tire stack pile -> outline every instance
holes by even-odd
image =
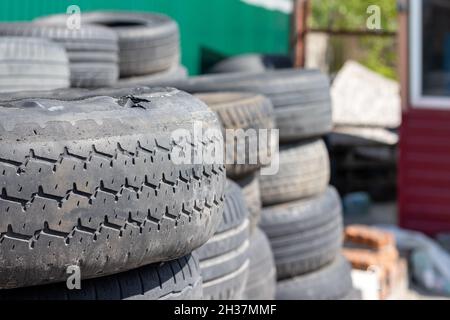
[[[229,183],[225,189],[225,166],[203,163],[175,164],[171,159],[172,152],[180,152],[181,146],[173,143],[171,134],[174,129],[183,129],[193,137],[194,123],[200,123],[205,131],[221,129],[217,116],[203,103],[190,95],[174,89],[147,89],[134,92],[123,90],[109,97],[94,91],[84,97],[77,95],[74,99],[16,98],[0,106],[0,256],[0,299],[202,299],[202,272],[214,278],[224,270],[232,270],[236,264],[243,265],[243,258],[231,259],[220,268],[214,268],[212,261],[201,265],[196,254],[191,252],[205,244],[215,233],[224,215],[227,219],[218,232],[240,234],[228,240],[242,243],[238,252],[244,252],[248,245],[248,240],[235,230],[246,230],[246,212],[240,191],[236,185]],[[68,290],[65,282],[78,266],[82,280],[80,290]],[[199,140],[190,140],[193,148],[214,146],[212,138],[205,136]],[[200,249],[199,254],[215,251],[228,244],[222,240],[216,247],[210,243]],[[225,198],[227,211],[223,211]]]
[[[117,83],[109,84],[118,87],[125,87],[142,84],[155,85],[162,81],[168,81],[182,79],[187,76],[187,70],[179,64],[180,60],[180,38],[178,25],[175,21],[164,15],[151,13],[95,11],[81,14],[81,29],[85,28],[85,24],[95,25],[108,29],[117,35],[119,52],[117,59],[120,73],[120,78]],[[67,20],[67,15],[55,15],[37,19],[38,24],[65,24]]]
[[[261,199],[264,207],[260,226],[269,238],[275,257],[278,281],[277,299],[338,299],[353,298],[354,292],[352,286],[350,264],[341,256],[343,225],[340,198],[334,188],[328,185],[330,174],[328,151],[320,137],[328,133],[332,127],[329,83],[327,77],[316,71],[300,70],[283,70],[261,73],[234,73],[219,75],[202,76],[179,82],[175,85],[189,92],[234,91],[256,92],[270,98],[274,107],[276,122],[280,135],[279,172],[274,175],[260,176]]]

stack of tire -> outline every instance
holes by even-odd
[[[175,164],[171,159],[172,152],[179,152],[179,146],[173,143],[171,134],[174,129],[182,129],[193,136],[194,123],[200,123],[205,131],[221,129],[217,116],[203,103],[190,95],[175,89],[146,89],[139,93],[122,91],[109,97],[92,92],[84,97],[79,95],[73,98],[14,98],[0,108],[0,259],[0,299],[202,299],[202,269],[214,278],[223,270],[228,270],[242,259],[229,259],[230,263],[220,268],[213,268],[211,261],[200,265],[196,254],[191,252],[205,244],[214,234],[221,222],[220,232],[238,234],[247,227],[245,207],[241,206],[242,197],[237,187],[231,183],[226,187],[225,167],[221,164],[193,163]],[[81,290],[69,290],[65,284],[69,276],[66,272],[78,268],[82,279]],[[209,254],[228,244],[221,242],[218,246],[208,245],[199,250],[199,254]],[[242,243],[238,252],[243,252],[248,244],[240,235],[229,240]],[[191,143],[209,148],[213,142],[206,138]],[[223,211],[225,198],[231,211]],[[222,216],[231,217],[223,225]]]
[[[120,73],[120,78],[114,86],[120,87],[143,84],[150,85],[156,85],[162,81],[171,81],[186,78],[187,72],[185,68],[180,65],[180,38],[178,25],[175,21],[164,15],[151,13],[95,11],[81,14],[81,29],[85,28],[85,24],[96,25],[103,28],[107,28],[117,36],[119,52],[118,61]],[[67,15],[55,15],[37,19],[38,24],[65,24],[67,20]]]
[[[222,127],[225,144],[224,149],[226,162],[227,176],[238,183],[229,182],[230,188],[235,189],[237,194],[242,187],[242,195],[231,197],[226,199],[224,220],[213,238],[203,247],[199,251],[200,263],[204,278],[205,298],[216,299],[252,299],[265,300],[274,299],[276,279],[273,255],[266,237],[257,227],[261,214],[261,203],[259,191],[259,170],[263,164],[262,157],[267,156],[269,162],[273,152],[273,141],[260,139],[259,135],[253,136],[249,135],[246,141],[238,142],[236,132],[228,135],[226,130],[241,130],[244,134],[248,130],[255,130],[256,134],[261,129],[270,130],[274,128],[274,116],[272,102],[262,95],[250,93],[241,93],[222,92],[214,93],[197,94],[198,98],[206,103],[219,117]],[[261,146],[253,149],[252,145]]]
[[[260,175],[261,200],[264,206],[260,225],[268,237],[275,257],[278,281],[276,295],[278,299],[341,299],[350,298],[353,294],[350,266],[341,254],[343,226],[341,204],[338,194],[329,184],[330,169],[328,152],[321,137],[332,129],[330,92],[328,78],[319,72],[311,70],[283,70],[279,71],[248,73],[236,73],[202,76],[179,82],[175,85],[189,92],[222,91],[239,91],[254,92],[265,95],[272,101],[275,112],[276,124],[280,131],[279,172],[274,175]]]

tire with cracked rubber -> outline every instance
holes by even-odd
[[[278,70],[263,72],[247,72],[207,75],[190,78],[186,80],[167,84],[192,93],[227,91],[252,92],[262,94],[271,100],[275,110],[276,126],[280,131],[280,142],[292,142],[302,139],[319,137],[331,131],[332,127],[332,116],[329,80],[327,76],[316,70]]]
[[[264,208],[260,226],[269,238],[275,259],[278,279],[284,279],[313,271],[332,261],[341,249],[343,238],[343,230],[342,211],[339,196],[334,188],[330,186],[325,193],[315,197],[302,200]]]
[[[204,298],[210,300],[235,300],[243,298],[245,283],[248,274],[249,260],[248,254],[249,242],[249,225],[248,214],[243,197],[242,192],[238,185],[228,179],[225,195],[225,206],[222,221],[218,229],[212,238],[204,245],[196,250],[200,260],[200,266],[203,279],[203,288]]]
[[[197,257],[194,255],[190,255],[174,260],[161,263],[157,263],[135,269],[114,275],[87,280],[82,282],[80,290],[68,290],[66,283],[62,283],[7,290],[0,290],[0,300],[198,300],[202,298],[202,281]]]
[[[0,92],[9,92],[31,90],[49,90],[62,88],[66,88],[70,86],[70,72],[67,54],[62,46],[46,39],[18,37],[2,37],[0,40]]]
[[[265,139],[260,139],[259,129],[266,129],[270,130],[274,128],[274,115],[273,107],[269,99],[261,95],[250,93],[208,93],[206,94],[196,94],[197,97],[208,105],[218,116],[223,126],[225,142],[225,155],[227,175],[232,178],[240,178],[259,169],[262,165],[266,165],[270,164],[272,155],[276,146],[272,145],[277,142],[269,140],[270,135],[264,135]],[[241,130],[235,132],[230,138],[225,134],[226,129]],[[243,137],[239,134],[243,132]]]
[[[353,289],[351,274],[351,266],[343,256],[339,255],[333,262],[316,271],[300,276],[280,281],[277,284],[277,291],[276,296],[277,300],[339,300],[348,296]]]
[[[261,218],[262,205],[260,193],[259,178],[259,172],[255,172],[244,177],[235,182],[241,187],[244,197],[247,208],[249,212],[250,228],[250,234],[253,234],[257,227]]]
[[[169,17],[160,14],[137,12],[120,12],[98,11],[94,12],[83,13],[81,16],[83,22],[107,27],[114,31],[118,36],[120,53],[119,54],[120,77],[130,77],[150,74],[162,71],[174,66],[178,65],[180,53],[179,44],[179,32],[177,23]],[[39,21],[49,23],[60,23],[67,20],[66,15],[56,15],[39,19]]]
[[[47,25],[39,23],[4,23],[0,24],[0,36],[32,37],[49,39],[60,44],[66,49],[69,59],[69,63],[71,75],[71,85],[75,87],[105,87],[113,85],[117,81],[118,75],[118,69],[117,60],[118,48],[117,37],[115,33],[107,28],[85,24],[78,30],[72,30],[66,27],[66,20],[64,20],[61,25]]]
[[[257,228],[250,239],[249,255],[250,259],[249,274],[246,285],[245,294],[245,299],[252,300],[274,300],[276,289],[276,272],[274,258],[269,241],[264,233],[261,229]]]
[[[176,259],[203,245],[214,233],[222,217],[225,182],[225,168],[221,165],[203,163],[193,164],[175,164],[173,157],[183,151],[173,141],[172,130],[183,129],[186,135],[193,135],[193,123],[200,122],[205,130],[220,130],[219,119],[202,102],[186,93],[171,88],[150,90],[140,95],[126,95],[116,98],[102,96],[70,101],[51,99],[23,99],[1,104],[0,113],[0,289],[66,281],[66,266],[79,265],[83,279],[118,273],[156,262]],[[194,148],[200,145],[208,147],[215,146],[217,142],[213,136],[190,140]]]
[[[308,140],[295,144],[281,145],[279,155],[279,169],[277,173],[273,175],[260,175],[260,184],[261,198],[264,206],[272,205],[309,197],[319,194],[325,191],[328,185],[330,178],[330,162],[328,152],[324,143],[322,140]]]

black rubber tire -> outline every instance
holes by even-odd
[[[322,140],[309,140],[296,144],[280,146],[279,161],[279,169],[277,174],[271,175],[260,175],[260,181],[261,197],[263,205],[265,206],[292,201],[317,195],[325,191],[328,185],[330,178],[330,162],[327,148]]]
[[[256,171],[263,165],[269,165],[271,161],[272,153],[276,147],[272,145],[270,140],[262,141],[259,140],[259,129],[274,129],[274,115],[273,107],[269,99],[257,94],[247,93],[210,93],[208,94],[197,94],[196,97],[206,103],[212,110],[216,112],[223,126],[224,131],[228,129],[242,129],[244,132],[250,129],[256,130],[256,135],[249,135],[244,143],[237,143],[236,139],[227,138],[224,132],[225,144],[225,154],[227,173],[228,176],[235,179]],[[242,162],[238,160],[242,157]]]
[[[140,76],[125,78],[121,78],[114,87],[128,87],[137,85],[156,86],[167,81],[175,81],[180,80],[187,79],[188,75],[187,69],[183,66],[177,65],[167,70],[160,72],[148,75]]]
[[[242,55],[235,56],[226,59],[218,63],[212,67],[209,71],[209,73],[220,73],[243,72],[263,72],[268,70],[272,70],[289,68],[293,68],[292,60],[288,56],[282,55],[273,55],[251,54],[244,54]]]
[[[63,47],[58,44],[45,39],[17,37],[2,37],[0,40],[0,92],[10,92],[28,90],[49,90],[69,87],[70,83],[69,79],[70,73],[68,60],[66,52]]]
[[[351,267],[347,260],[343,256],[339,255],[331,264],[327,265],[320,269],[304,275],[289,279],[277,282],[277,291],[276,296],[277,300],[340,300],[347,296],[352,290]]]
[[[331,96],[328,77],[318,71],[312,70],[281,70],[267,72],[218,74],[194,77],[184,80],[167,84],[192,93],[227,91],[252,92],[262,94],[271,99],[275,110],[276,124],[280,131],[280,141],[285,142],[321,136],[331,131],[332,127]]]
[[[179,42],[179,32],[177,23],[173,20],[165,15],[149,13],[135,12],[117,12],[100,11],[96,12],[82,13],[82,21],[88,23],[100,25],[110,28],[116,32],[119,40],[120,55],[119,53],[120,77],[130,77],[149,74],[159,72],[170,68],[170,67],[178,65],[180,53]],[[61,19],[61,17],[49,17],[47,21]]]
[[[50,39],[64,46],[68,53],[71,71],[71,85],[78,87],[93,87],[111,86],[117,81],[118,75],[118,67],[116,62],[107,58],[103,61],[98,61],[98,56],[104,54],[106,58],[112,55],[117,55],[118,49],[117,37],[115,33],[107,28],[83,24],[83,27],[78,30],[71,30],[66,27],[64,18],[63,24],[59,25],[47,25],[39,23],[6,23],[0,24],[0,36],[15,36],[45,38]],[[72,52],[83,52],[84,55],[95,54],[97,58],[92,60],[85,59],[81,62],[77,59],[71,61]],[[105,65],[108,65],[108,72],[105,72]]]
[[[246,208],[242,192],[238,185],[231,181],[228,181],[225,196],[225,205],[222,222],[213,237],[204,245],[196,250],[200,260],[200,266],[203,278],[204,298],[210,300],[224,299],[229,300],[242,299],[245,286],[245,281],[247,276],[249,263],[248,251],[249,245],[249,229],[248,212]]]
[[[260,221],[261,217],[262,205],[260,193],[259,178],[258,172],[249,175],[236,181],[241,188],[243,193],[246,205],[249,212],[250,228],[250,234],[253,234],[257,227]]]
[[[249,249],[250,263],[248,279],[246,284],[245,295],[245,300],[274,300],[276,291],[276,272],[274,258],[269,241],[263,231],[262,232],[258,227],[250,239],[250,245]]]
[[[199,267],[198,260],[194,255],[189,255],[178,259],[163,263],[157,263],[121,273],[104,277],[82,281],[80,290],[71,290],[67,289],[66,283],[62,283],[9,290],[0,290],[0,300],[198,300],[202,298],[202,280]]]
[[[339,196],[333,187],[329,187],[325,193],[317,197],[299,201],[287,203],[263,209],[261,227],[268,237],[275,257],[278,279],[283,279],[307,273],[317,269],[333,260],[341,249],[343,238],[343,227],[342,210]]]
[[[121,272],[156,262],[176,259],[199,247],[212,237],[222,217],[225,182],[225,167],[214,164],[174,164],[172,154],[178,150],[172,140],[172,130],[184,129],[192,134],[195,121],[201,123],[204,129],[220,130],[219,119],[202,102],[187,94],[174,89],[166,88],[140,95],[126,95],[120,98],[98,97],[73,101],[26,99],[2,104],[0,110],[0,243],[0,289],[65,281],[67,265],[79,265],[84,279]],[[204,141],[195,142],[209,147],[214,141],[205,136]]]

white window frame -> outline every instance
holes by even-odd
[[[410,54],[409,58],[410,80],[410,92],[411,106],[414,108],[419,108],[442,109],[450,110],[450,97],[440,96],[424,95],[422,91],[423,78],[422,53],[423,37],[422,33],[423,27],[422,22],[423,14],[423,0],[409,0],[410,7],[409,22],[409,38]]]

